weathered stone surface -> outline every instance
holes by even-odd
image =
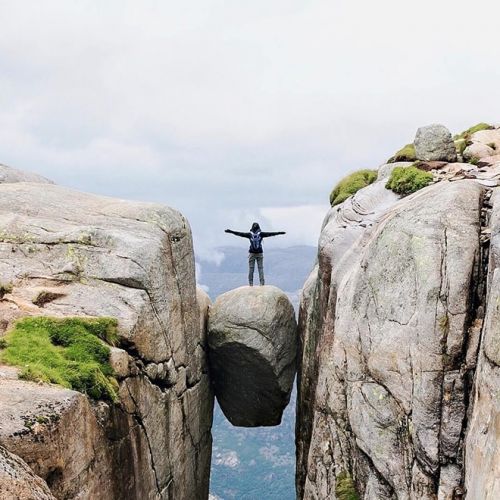
[[[479,159],[491,156],[495,154],[495,150],[489,146],[478,142],[467,146],[463,153],[463,158],[468,161],[474,159]]]
[[[467,392],[470,376],[464,355],[473,321],[479,313],[473,292],[478,286],[480,254],[480,219],[483,188],[472,180],[433,185],[401,200],[384,198],[373,199],[370,208],[357,207],[361,219],[373,218],[372,224],[342,224],[342,214],[352,212],[352,202],[340,206],[337,217],[327,216],[320,239],[318,265],[304,288],[299,317],[300,355],[297,433],[297,485],[299,498],[329,498],[338,475],[346,471],[353,477],[361,498],[449,498],[461,489],[462,454]],[[368,196],[377,183],[355,194]]]
[[[282,413],[289,400],[296,368],[296,322],[293,307],[286,295],[276,287],[270,286],[242,287],[220,295],[211,307],[209,315],[209,341],[211,374],[215,389],[216,396],[224,414],[233,425],[251,427],[277,425],[281,422]]]
[[[0,184],[5,183],[27,182],[42,183],[52,184],[53,182],[46,178],[34,173],[27,172],[10,167],[0,164]]]
[[[453,162],[457,160],[457,155],[454,143],[450,131],[442,125],[436,124],[422,127],[417,130],[416,136],[414,142],[417,159],[425,161],[442,161]]]
[[[55,500],[55,498],[51,493],[46,483],[39,477],[35,475],[25,462],[15,455],[11,454],[4,448],[0,446],[0,497],[3,500]]]
[[[148,499],[206,498],[208,491],[213,396],[209,382],[200,309],[197,301],[191,233],[186,219],[175,210],[156,204],[132,202],[84,194],[54,185],[19,182],[0,184],[0,282],[12,285],[12,290],[0,300],[0,335],[18,318],[26,315],[73,316],[109,316],[118,318],[121,351],[112,351],[120,385],[120,405],[94,404],[81,394],[55,387],[33,385],[8,377],[0,383],[8,394],[0,402],[1,411],[13,412],[9,418],[23,425],[22,415],[38,415],[37,394],[42,397],[49,391],[54,405],[60,408],[58,423],[51,423],[50,432],[41,426],[43,440],[0,428],[0,443],[26,461],[49,484],[55,496],[64,498],[99,499],[141,498]],[[43,290],[52,292],[52,300],[41,305],[36,299]],[[9,407],[9,399],[16,392],[24,403]]]
[[[411,166],[415,163],[413,162],[396,162],[392,163],[388,163],[381,166],[378,170],[378,175],[377,180],[388,180],[389,177],[392,172],[393,169],[397,167],[403,167],[403,168]]]
[[[110,442],[106,443],[105,434],[86,397],[80,393],[55,386],[43,385],[17,380],[15,370],[4,370],[0,383],[0,444],[20,456],[32,469],[35,473],[47,482],[53,494],[58,498],[113,498],[113,492],[120,486],[113,483],[121,481],[119,476],[113,474]],[[121,465],[131,474],[132,468],[130,463],[125,462]]]
[[[493,210],[491,217],[491,242],[488,284],[488,296],[486,304],[486,314],[482,342],[480,346],[474,385],[474,392],[471,396],[473,407],[468,428],[465,453],[465,488],[467,492],[467,498],[492,500],[500,497],[500,192],[497,188],[492,196]]]
[[[500,151],[500,128],[494,128],[496,129],[478,131],[471,135],[471,139],[472,143],[479,143],[488,146],[496,151]]]
[[[111,347],[110,351],[110,356],[109,361],[117,377],[126,378],[130,373],[130,369],[129,365],[131,360],[127,352],[123,349],[115,347]]]

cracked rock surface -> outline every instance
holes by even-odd
[[[491,200],[493,209],[491,217],[491,243],[488,273],[488,290],[482,342],[479,349],[474,390],[470,397],[473,404],[467,436],[465,459],[465,488],[470,499],[479,498],[487,500],[492,500],[500,497],[500,190],[494,190]]]
[[[499,303],[494,262],[490,261],[489,302],[485,302],[488,249],[485,208],[486,188],[474,180],[442,181],[400,200],[374,183],[328,213],[321,233],[317,265],[304,287],[299,318],[299,364],[297,430],[297,498],[315,499],[334,498],[337,484],[346,473],[351,477],[361,499],[456,499],[470,491],[468,498],[496,498],[500,479],[498,473],[499,464],[498,359],[498,343],[496,309],[490,305]],[[481,336],[486,309],[486,329]],[[494,206],[499,195],[492,196]],[[478,348],[480,353],[476,371]]]
[[[250,287],[245,286],[220,295],[211,307],[209,314],[209,344],[211,375],[218,401],[224,414],[233,425],[248,427],[279,425],[284,410],[289,401],[296,369],[296,322],[293,307],[285,293],[273,286]]]
[[[0,497],[4,500],[32,499],[43,500],[55,500],[55,498],[51,493],[46,483],[40,477],[36,476],[26,463],[17,456],[10,453],[4,448],[0,446]]]
[[[21,181],[0,183],[0,282],[11,285],[0,301],[0,336],[18,318],[31,315],[66,316],[110,316],[118,319],[119,349],[113,351],[112,363],[117,372],[120,400],[117,405],[90,401],[81,394],[55,386],[39,385],[17,379],[15,370],[0,366],[0,389],[0,444],[23,459],[48,485],[57,498],[102,499],[142,498],[147,499],[207,498],[210,464],[213,396],[208,377],[206,354],[206,299],[196,289],[191,233],[187,220],[175,210],[158,204],[133,202],[81,193],[55,185]],[[50,297],[49,301],[36,301],[41,292]],[[19,402],[15,405],[9,405],[12,396]]]

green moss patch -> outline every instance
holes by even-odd
[[[113,375],[113,371],[109,363],[110,350],[107,344],[114,344],[117,339],[117,321],[111,318],[67,318],[63,319],[43,317],[27,317],[16,322],[13,328],[4,338],[6,346],[0,353],[0,362],[21,367],[20,377],[27,380],[49,382],[79,391],[94,399],[117,400],[117,383]]]
[[[359,190],[373,183],[377,178],[378,172],[375,170],[364,169],[355,172],[345,177],[335,186],[330,195],[330,202],[332,207],[344,201],[348,198],[353,195]]]
[[[336,479],[336,484],[335,493],[337,500],[359,500],[360,498],[357,492],[353,481],[349,473],[345,472],[341,472]]]
[[[392,163],[396,162],[407,161],[412,162],[416,160],[416,156],[415,147],[413,143],[405,145],[405,146],[395,153],[395,155],[388,160],[388,163]]]
[[[405,195],[415,192],[425,187],[431,183],[433,179],[432,174],[424,171],[414,166],[408,167],[398,167],[394,168],[386,184],[386,188],[390,189],[398,194]]]
[[[461,133],[454,136],[454,141],[457,141],[461,139],[465,140],[466,142],[470,141],[472,135],[476,132],[483,130],[489,130],[493,128],[491,125],[486,123],[482,122],[466,130]]]

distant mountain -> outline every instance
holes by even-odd
[[[213,500],[295,500],[295,415],[296,391],[294,387],[289,405],[284,412],[281,425],[276,427],[250,428],[233,427],[225,418],[216,402],[213,425],[213,448],[210,493]],[[266,283],[277,286],[288,294],[297,311],[300,290],[314,265],[317,249],[309,246],[296,246],[287,248],[266,248],[264,262]],[[200,284],[208,288],[208,292],[212,300],[222,293],[246,284],[248,272],[247,251],[246,247],[219,247],[216,252],[225,255],[219,265],[198,258],[199,274],[198,279]],[[255,282],[259,282],[256,273]]]
[[[294,294],[301,289],[314,264],[317,251],[316,247],[308,246],[295,246],[286,248],[269,248],[264,250],[264,267],[266,284],[273,284],[289,294]],[[208,287],[208,293],[213,301],[220,294],[248,283],[248,253],[246,247],[225,246],[217,249],[217,253],[224,254],[224,259],[218,264],[201,259],[197,259],[200,268],[199,283]],[[256,268],[254,282],[258,284],[258,274]]]

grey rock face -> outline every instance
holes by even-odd
[[[379,167],[377,180],[379,181],[382,180],[386,180],[387,181],[395,167],[401,167],[405,168],[413,165],[413,162],[395,162],[393,163],[389,163],[385,164],[380,167]]]
[[[89,402],[85,396],[53,386],[40,386],[8,377],[0,381],[5,397],[0,397],[0,410],[9,414],[0,418],[0,444],[26,461],[40,477],[49,481],[53,493],[59,498],[102,499],[141,498],[148,499],[207,498],[211,449],[211,428],[213,396],[208,378],[204,325],[197,300],[191,232],[186,219],[175,210],[158,204],[132,202],[85,194],[51,184],[17,182],[0,184],[0,282],[12,289],[0,301],[0,336],[18,318],[31,315],[66,316],[109,316],[117,318],[121,350],[113,350],[112,362],[118,373],[120,405]],[[58,420],[49,426],[41,425],[37,432],[10,432],[9,429],[23,430],[23,415],[34,419],[44,408],[37,406],[41,396],[57,409]],[[40,305],[37,301],[40,292],[48,292],[52,299]],[[16,406],[9,403],[13,396],[21,399]]]
[[[53,182],[48,179],[37,174],[27,172],[10,167],[0,164],[0,184],[4,183],[27,182],[31,182],[47,184],[52,184]]]
[[[40,477],[36,476],[23,460],[16,456],[10,453],[4,448],[0,446],[0,497],[4,500],[34,499],[39,500],[55,500],[55,498],[51,493],[46,483]]]
[[[216,299],[209,312],[209,339],[211,376],[215,387],[216,397],[225,415],[233,425],[249,427],[278,425],[281,421],[282,413],[289,400],[296,368],[296,322],[293,308],[287,296],[278,288],[271,286],[261,287],[242,287],[223,294]]]
[[[434,124],[428,126],[422,127],[417,130],[416,136],[414,142],[417,159],[427,161],[443,161],[452,162],[456,161],[457,157],[456,149],[450,131],[442,125]]]
[[[492,500],[500,497],[500,192],[497,188],[492,196],[493,210],[491,217],[491,243],[488,282],[488,295],[482,340],[479,350],[474,388],[474,392],[471,396],[473,407],[467,434],[465,457],[465,487],[469,498],[473,499],[477,498]]]
[[[468,161],[475,159],[477,160],[482,158],[491,156],[495,154],[495,150],[489,146],[478,142],[472,144],[467,146],[463,152],[463,158]]]
[[[320,238],[318,265],[304,288],[299,317],[300,355],[297,436],[297,489],[299,498],[331,498],[340,475],[346,472],[353,478],[361,498],[394,499],[420,499],[451,498],[460,493],[467,403],[472,370],[468,360],[475,357],[472,340],[480,313],[473,293],[479,287],[480,227],[483,188],[471,180],[433,185],[401,200],[371,197],[367,189],[377,190],[377,183],[360,191],[371,205],[370,211],[357,206],[360,219],[373,218],[373,224],[346,223],[341,214],[351,213],[355,200],[341,207],[335,216],[328,216]]]

